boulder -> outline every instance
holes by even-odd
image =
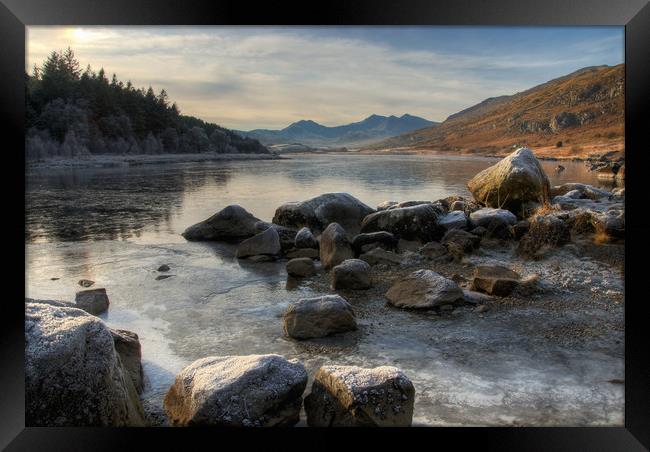
[[[581,198],[587,198],[595,200],[608,197],[612,194],[605,190],[594,187],[590,185],[579,183],[566,183],[561,185],[552,187],[550,193],[551,197],[564,196],[576,190],[581,194]],[[571,197],[575,200],[575,194]]]
[[[418,253],[430,260],[441,262],[449,262],[453,260],[453,256],[449,252],[447,248],[440,242],[433,241],[427,243],[419,249]]]
[[[258,255],[275,256],[279,255],[281,252],[280,238],[275,228],[269,228],[254,236],[243,241],[238,245],[236,253],[236,258],[245,258]]]
[[[475,268],[474,275],[470,288],[472,290],[503,297],[509,295],[519,284],[520,280],[520,276],[515,272],[506,267],[498,265],[480,265]]]
[[[605,234],[610,237],[622,239],[625,238],[625,219],[624,210],[613,209],[602,213],[595,215],[595,226],[596,232],[600,232]]]
[[[363,260],[357,259],[348,259],[333,268],[331,276],[332,280],[332,288],[335,290],[361,290],[371,288],[370,273],[371,266]]]
[[[294,248],[295,244],[295,239],[297,232],[295,229],[289,228],[275,224],[261,221],[255,224],[259,234],[260,233],[263,232],[270,228],[272,228],[278,233],[281,249],[283,253],[289,250]]]
[[[295,258],[288,261],[286,265],[286,269],[288,274],[295,277],[307,277],[312,276],[316,274],[316,269],[313,259],[306,257],[301,258]]]
[[[307,373],[303,365],[294,360],[287,360],[281,356],[273,354],[263,355],[233,356],[213,356],[197,360],[180,371],[164,399],[164,408],[171,424],[175,426],[269,427],[280,426],[286,427],[295,425],[299,420],[303,392],[307,383]]]
[[[356,330],[357,326],[356,319],[352,307],[345,299],[338,295],[326,295],[318,297],[301,299],[294,303],[290,304],[283,314],[283,328],[286,335],[296,339],[304,339],[324,337],[333,334]]]
[[[135,387],[122,363],[110,330],[100,319],[68,304],[52,301],[25,299],[25,422],[27,426],[145,426],[144,413]]]
[[[387,251],[381,248],[375,248],[365,253],[360,255],[358,258],[366,262],[371,266],[383,264],[384,265],[397,265],[401,264],[403,260],[401,256],[393,252]]]
[[[454,210],[438,218],[438,224],[446,230],[459,229],[466,229],[468,221],[464,211],[460,210]]]
[[[144,386],[143,373],[143,369],[141,363],[141,345],[137,334],[127,330],[115,329],[109,329],[113,338],[115,349],[119,356],[125,370],[131,379],[136,390],[140,394],[143,390]]]
[[[319,250],[311,248],[303,248],[299,249],[294,249],[286,253],[286,257],[289,259],[300,258],[306,257],[312,259],[319,259],[320,254]]]
[[[238,205],[229,205],[209,218],[186,229],[182,234],[185,239],[192,241],[222,241],[241,240],[256,235],[259,231],[256,225],[260,220]]]
[[[77,307],[91,314],[96,315],[100,314],[108,310],[109,304],[109,300],[105,288],[98,288],[96,289],[91,289],[77,292],[75,298],[76,307]]]
[[[305,201],[286,203],[276,209],[273,222],[280,225],[297,228],[308,227],[313,230],[321,231],[331,223],[337,223],[350,230],[357,231],[364,217],[374,212],[374,210],[348,193],[327,193]]]
[[[345,229],[337,223],[331,223],[323,232],[321,236],[320,253],[320,260],[324,268],[328,269],[346,260],[354,257],[353,251],[350,243],[347,237]]]
[[[299,230],[295,237],[295,247],[299,249],[304,248],[310,248],[317,249],[319,248],[319,244],[309,228],[305,227]]]
[[[478,202],[488,207],[503,208],[517,213],[521,210],[522,204],[529,202],[538,202],[543,203],[549,201],[550,184],[547,176],[538,160],[529,148],[519,148],[496,164],[480,172],[468,182],[468,188]]]
[[[369,369],[352,366],[323,366],[316,373],[310,394],[304,399],[308,425],[314,427],[408,427],[412,424],[415,390],[413,384],[400,369],[390,366],[385,366]]]
[[[479,247],[482,238],[463,230],[457,229],[453,229],[448,231],[440,242],[449,249],[450,244],[453,244],[460,248],[465,253],[469,253]]]
[[[397,240],[394,235],[389,232],[383,231],[377,231],[379,232],[364,233],[356,235],[352,241],[352,248],[356,255],[369,251],[374,248],[380,247],[389,251],[394,251],[397,247]]]
[[[364,218],[361,227],[361,232],[365,233],[381,231],[386,231],[391,233],[399,239],[416,240],[424,243],[430,241],[440,239],[446,230],[437,224],[438,217],[442,215],[442,209],[430,203],[425,203],[409,207],[393,208],[371,214]]]
[[[570,242],[571,238],[570,228],[568,224],[555,216],[551,215],[540,215],[531,218],[529,229],[520,239],[517,249],[517,254],[528,257],[534,257],[538,256],[538,252],[545,247],[558,247]]]
[[[508,226],[514,225],[517,221],[516,216],[511,212],[509,210],[493,208],[482,208],[470,214],[470,218],[473,228],[481,226],[487,228],[496,220],[501,222]]]
[[[393,209],[395,209],[407,207],[411,207],[426,204],[432,204],[432,201],[403,201],[395,204],[389,207],[388,206],[388,210]]]
[[[402,308],[428,309],[454,303],[463,298],[463,292],[455,282],[431,270],[421,269],[410,274],[393,285],[385,295],[391,305]]]

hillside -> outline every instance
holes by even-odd
[[[421,129],[366,146],[363,150],[374,151],[405,151],[424,152],[431,151],[480,154],[505,154],[515,146],[524,145],[532,147],[539,156],[572,157],[583,157],[592,153],[615,150],[624,153],[624,64],[614,66],[601,66],[585,68],[513,95],[489,98],[482,102],[450,116],[438,126]]]
[[[241,135],[257,139],[265,145],[270,145],[292,143],[298,143],[311,146],[360,146],[389,137],[413,131],[422,128],[439,124],[416,116],[405,114],[401,117],[374,115],[374,114],[361,121],[339,126],[330,127],[319,124],[311,120],[304,120],[298,121],[281,130],[258,129],[246,132],[238,131]]]
[[[242,137],[232,131],[188,115],[181,115],[176,104],[170,102],[164,88],[157,95],[151,87],[136,89],[129,81],[125,84],[118,80],[115,73],[109,82],[103,67],[96,73],[89,66],[82,72],[72,50],[68,48],[65,52],[52,52],[41,67],[35,67],[32,76],[25,74],[26,90],[26,158],[30,160],[48,159],[52,157],[74,158],[91,155],[126,155],[192,153],[269,153],[267,148],[254,139]]]

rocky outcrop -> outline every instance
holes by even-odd
[[[337,223],[352,231],[357,231],[364,217],[374,212],[374,210],[348,193],[327,193],[305,201],[286,203],[277,208],[273,219],[273,223],[289,227],[297,228],[308,227],[313,230],[321,231],[331,223]]]
[[[273,257],[278,256],[281,252],[280,238],[275,228],[270,227],[264,231],[243,241],[238,245],[236,253],[236,258],[245,258],[262,255]]]
[[[413,384],[400,369],[390,366],[383,366],[371,369],[367,369],[354,366],[323,366],[316,373],[310,394],[304,399],[308,425],[314,427],[409,427],[412,421],[415,391]]]
[[[25,421],[27,426],[141,426],[145,424],[143,409],[129,372],[124,367],[110,330],[99,318],[62,302],[25,299]]]
[[[523,204],[530,202],[545,202],[549,201],[550,186],[548,178],[539,162],[529,148],[520,148],[496,164],[480,172],[468,182],[468,188],[478,202],[488,207],[504,208],[516,213],[520,212]]]
[[[298,422],[302,403],[302,395],[307,383],[307,373],[303,365],[293,360],[289,361],[278,355],[263,355],[233,356],[216,356],[199,359],[181,370],[164,399],[164,408],[171,424],[177,426],[265,427],[281,426],[285,427],[294,425]]]
[[[312,276],[316,274],[316,269],[313,259],[306,257],[301,258],[296,258],[292,259],[287,262],[286,267],[287,272],[290,276],[299,277],[307,277]]]
[[[480,265],[475,268],[474,275],[470,288],[472,290],[503,297],[508,295],[520,284],[520,276],[515,272],[506,267],[498,265]]]
[[[377,231],[379,232],[364,233],[356,235],[352,241],[352,248],[356,255],[358,255],[369,251],[375,248],[379,247],[389,251],[393,251],[396,250],[398,241],[392,233],[384,231]]]
[[[348,259],[333,268],[331,273],[332,283],[333,290],[361,290],[371,288],[370,273],[371,266],[363,260],[357,259]]]
[[[299,249],[304,248],[309,248],[318,249],[320,245],[309,228],[304,227],[299,230],[295,237],[295,247]]]
[[[463,292],[455,282],[431,270],[421,269],[410,274],[393,285],[385,295],[390,304],[400,308],[419,309],[429,309],[451,304],[463,299]]]
[[[100,314],[108,310],[109,304],[109,300],[105,288],[99,288],[97,289],[91,289],[77,292],[75,298],[76,307],[77,307],[91,314],[96,315]]]
[[[289,306],[283,315],[283,327],[286,335],[296,339],[303,339],[323,337],[333,334],[356,330],[357,326],[355,317],[352,307],[345,299],[338,295],[329,295],[318,297],[301,299]]]
[[[443,213],[441,208],[430,203],[426,203],[409,207],[393,208],[368,215],[363,221],[361,227],[361,233],[367,233],[381,231],[385,231],[389,232],[399,239],[412,240],[416,240],[423,243],[434,240],[440,239],[446,230],[437,224],[438,218]]]
[[[185,239],[192,241],[237,241],[254,236],[258,233],[257,223],[261,221],[248,212],[240,206],[236,205],[229,205],[209,218],[186,229],[182,234]]]
[[[345,229],[337,223],[331,223],[323,232],[321,236],[320,253],[320,260],[324,268],[328,269],[339,264],[345,260],[355,257],[350,243],[347,237]]]

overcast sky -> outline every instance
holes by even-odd
[[[361,120],[371,114],[394,115],[411,114],[437,121],[490,97],[518,92],[586,66],[607,64],[614,65],[624,62],[624,27],[208,27],[29,27],[27,31],[27,70],[42,62],[51,51],[72,47],[84,68],[89,63],[95,71],[104,66],[109,77],[115,72],[121,81],[131,80],[136,87],[151,85],[157,93],[164,88],[184,113],[233,129],[282,128],[299,119],[311,119],[326,125],[337,125]]]

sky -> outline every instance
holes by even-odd
[[[249,130],[260,128],[279,129],[301,119],[309,119],[330,126],[359,121],[372,114],[401,116],[406,113],[437,121],[490,97],[516,93],[587,66],[624,63],[624,27],[455,27],[447,26],[413,27],[304,27],[166,26],[74,27],[28,26],[26,68],[30,74],[34,65],[41,65],[51,51],[72,47],[83,68],[90,64],[95,71],[103,67],[110,78],[114,72],[123,83],[130,79],[136,87],[153,87],[157,93],[164,88],[183,113],[236,130]]]

